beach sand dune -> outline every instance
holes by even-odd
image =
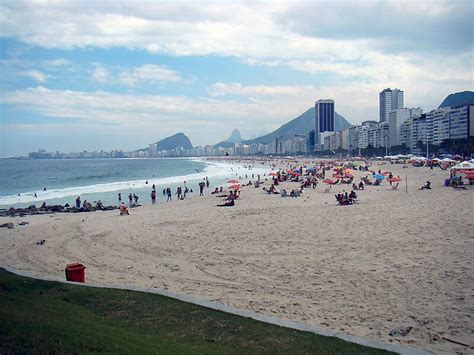
[[[195,295],[210,300],[283,318],[325,327],[364,337],[447,353],[468,353],[473,350],[444,340],[442,336],[465,343],[472,343],[474,304],[474,196],[472,190],[458,191],[442,186],[448,172],[423,168],[402,169],[400,165],[385,165],[381,170],[390,170],[404,179],[397,190],[392,190],[385,181],[380,187],[369,186],[358,194],[360,203],[352,206],[336,206],[334,194],[343,189],[350,189],[349,185],[335,185],[328,194],[321,185],[316,190],[308,189],[300,198],[283,198],[263,193],[261,188],[245,187],[235,207],[225,208],[215,207],[221,201],[212,195],[133,209],[130,216],[118,216],[118,211],[2,219],[6,222],[28,221],[29,225],[0,230],[0,261],[7,265],[39,275],[52,275],[62,280],[65,264],[79,261],[87,266],[86,280],[94,283],[136,285]],[[389,331],[404,325],[414,327],[407,336],[398,338],[389,336]],[[432,181],[433,190],[417,190],[428,179]],[[297,187],[296,183],[283,183],[290,189]],[[408,179],[408,195],[405,191],[405,174]],[[44,245],[34,244],[41,239],[47,240]],[[357,182],[361,172],[355,172]]]

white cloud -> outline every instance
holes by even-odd
[[[110,77],[110,75],[107,69],[100,65],[97,65],[92,74],[92,79],[100,83],[105,83],[109,81]]]
[[[183,80],[177,71],[167,68],[168,67],[151,64],[146,64],[138,67],[128,68],[109,66],[107,67],[102,64],[96,64],[95,68],[91,76],[94,81],[104,84],[120,84],[131,87],[147,83],[158,84],[168,82],[177,82]]]
[[[179,74],[175,71],[171,69],[161,66],[151,64],[147,64],[140,67],[136,67],[131,70],[124,70],[119,73],[119,81],[124,84],[130,86],[134,86],[141,82],[159,83],[160,82],[174,82],[182,80]]]
[[[37,82],[44,83],[46,80],[47,79],[47,75],[39,70],[33,69],[21,73],[23,74],[23,75],[31,78],[37,81]]]
[[[210,89],[210,95],[216,97],[226,95],[236,95],[252,97],[271,97],[290,96],[294,97],[303,95],[306,96],[314,95],[316,90],[312,85],[298,85],[292,86],[288,85],[284,86],[278,85],[270,86],[272,85],[244,85],[240,83],[233,83],[229,84],[218,82],[212,85]]]
[[[5,92],[0,98],[0,104],[14,105],[20,109],[45,116],[53,117],[73,123],[80,123],[89,127],[95,127],[93,132],[106,131],[117,128],[136,131],[140,129],[143,134],[147,134],[150,129],[171,132],[183,131],[190,135],[197,144],[207,144],[214,141],[216,136],[227,136],[230,128],[237,127],[248,132],[262,130],[271,131],[306,110],[310,105],[306,97],[299,100],[258,100],[248,103],[243,103],[230,100],[219,100],[207,98],[191,98],[180,96],[139,95],[129,94],[120,94],[104,92],[88,92],[64,90],[53,90],[40,86],[17,91]],[[64,132],[69,131],[65,127]]]

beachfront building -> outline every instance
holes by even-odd
[[[315,102],[315,151],[321,151],[324,144],[324,137],[329,135],[334,132],[335,124],[335,104],[334,100],[328,99],[322,99]]]
[[[341,148],[345,150],[349,150],[349,128],[346,129],[342,131],[341,132]]]
[[[408,119],[420,116],[423,112],[421,108],[405,108],[401,109],[394,110],[389,113],[389,147],[397,146],[401,144],[400,134],[400,130],[402,123],[408,120]]]
[[[401,109],[404,107],[404,91],[397,89],[392,89],[388,88],[383,90],[383,91],[379,93],[379,107],[380,115],[379,122],[387,122],[389,119],[389,113],[394,110]]]
[[[387,147],[389,134],[389,126],[388,122],[381,122],[370,126],[368,130],[368,144],[375,148],[383,147]]]
[[[400,144],[405,145],[407,146],[410,152],[413,151],[412,137],[413,118],[408,119],[400,125]],[[422,114],[420,117],[423,116]]]
[[[474,136],[474,105],[464,105],[462,106],[447,108],[440,108],[406,121],[401,127],[401,141],[406,143],[412,152],[416,154],[424,153],[426,144],[440,145],[445,140],[464,139]],[[419,146],[421,141],[423,147]]]

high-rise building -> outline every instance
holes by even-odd
[[[391,147],[402,144],[402,141],[400,135],[401,125],[410,118],[414,118],[420,116],[423,112],[421,108],[404,108],[402,109],[392,110],[389,115],[389,147]]]
[[[334,131],[335,123],[335,104],[334,100],[329,99],[325,99],[316,101],[315,106],[315,150],[320,151],[321,147],[324,143],[324,137]]]
[[[392,89],[388,88],[380,92],[379,96],[380,122],[388,122],[389,117],[389,113],[394,110],[401,109],[404,107],[404,92],[398,89]]]

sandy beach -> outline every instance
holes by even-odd
[[[118,211],[1,218],[0,223],[15,222],[15,229],[0,228],[0,262],[14,268],[28,271],[35,275],[48,275],[63,279],[65,264],[78,261],[86,265],[86,280],[94,283],[135,285],[158,288],[193,295],[214,301],[287,319],[330,328],[355,335],[443,353],[472,353],[472,349],[441,339],[444,337],[472,345],[474,304],[474,191],[448,188],[442,185],[449,171],[387,164],[381,167],[403,177],[398,190],[392,190],[387,182],[358,191],[360,203],[349,206],[337,206],[334,194],[350,186],[336,184],[328,194],[324,192],[324,184],[308,190],[299,198],[284,198],[264,193],[261,188],[245,187],[235,207],[223,208],[215,207],[221,200],[207,190],[205,196],[131,209],[131,216],[119,216]],[[391,337],[387,333],[401,326],[413,326],[406,337]],[[432,180],[432,190],[418,190],[426,180]],[[297,187],[297,183],[283,182],[290,190]],[[354,170],[355,182],[365,173]],[[405,175],[408,179],[408,195],[405,189]],[[44,245],[35,244],[44,238]],[[23,220],[30,224],[18,226]]]

